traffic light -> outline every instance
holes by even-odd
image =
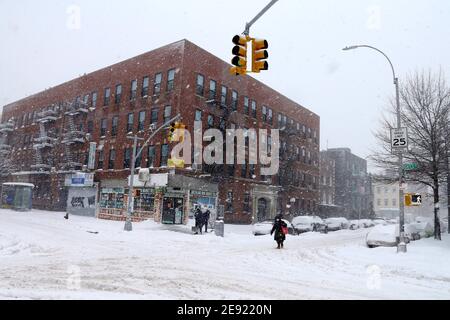
[[[169,160],[168,158],[168,167],[173,168],[184,168],[185,163],[183,159],[170,158]]]
[[[422,204],[422,198],[420,194],[412,194],[409,193],[405,194],[405,206],[421,206]]]
[[[268,62],[264,60],[269,57],[268,51],[265,49],[268,49],[268,43],[266,40],[260,39],[254,39],[253,41],[252,54],[252,72],[257,73],[258,73],[262,70],[268,70]]]
[[[421,195],[419,194],[415,194],[411,195],[411,205],[414,206],[420,206],[422,203]]]
[[[174,134],[176,127],[176,123],[171,123],[169,129],[168,136],[168,140],[169,142],[173,142],[174,140]]]
[[[405,194],[404,197],[405,206],[411,206],[412,202],[412,195],[410,194]]]
[[[180,122],[175,122],[171,124],[169,128],[169,133],[168,138],[169,142],[183,142],[184,140],[184,134],[187,126]]]
[[[249,39],[245,36],[237,35],[233,37],[232,41],[235,45],[232,50],[232,53],[234,56],[232,60],[233,67],[230,69],[230,73],[234,75],[239,75],[247,73],[247,51],[248,43]]]

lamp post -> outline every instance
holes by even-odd
[[[399,152],[398,155],[399,189],[399,205],[400,209],[399,226],[399,242],[397,248],[397,252],[405,252],[407,251],[404,233],[404,200],[403,202],[404,194],[402,185],[403,179],[403,157],[401,152]],[[401,127],[401,114],[400,109],[399,86],[399,81],[396,75],[394,67],[390,59],[385,53],[378,49],[372,46],[366,45],[356,45],[352,46],[346,47],[342,50],[346,51],[361,48],[368,48],[376,51],[384,56],[388,61],[391,67],[392,71],[396,94],[397,123],[397,128],[400,129]]]

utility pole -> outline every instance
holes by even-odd
[[[250,22],[246,23],[245,30],[243,33],[244,35],[249,36],[250,30],[250,29],[254,23],[262,17],[275,3],[279,1],[280,0],[272,0],[266,7],[253,18]]]
[[[160,131],[165,128],[171,123],[181,118],[180,114],[179,114],[168,121],[158,128],[152,132],[150,136],[144,143],[141,148],[137,152],[137,147],[138,141],[143,141],[146,139],[140,138],[136,135],[126,137],[129,139],[133,139],[133,143],[132,158],[129,187],[128,197],[127,216],[124,228],[125,231],[132,231],[132,224],[131,217],[134,210],[134,198],[133,194],[134,182],[135,164],[136,160],[142,153],[144,149],[153,137]]]
[[[403,165],[403,156],[401,150],[398,153],[398,162],[399,184],[399,206],[400,210],[399,225],[399,242],[397,248],[397,252],[407,252],[406,243],[404,229],[404,193],[403,186],[404,174]],[[390,59],[385,53],[378,49],[372,46],[364,45],[353,45],[355,46],[350,46],[343,49],[345,51],[352,50],[360,48],[368,48],[376,51],[382,54],[388,61],[391,67],[394,81],[396,97],[396,105],[397,127],[399,130],[401,127],[401,113],[399,93],[399,80],[396,75],[394,67]]]

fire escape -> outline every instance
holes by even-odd
[[[0,124],[0,158],[3,159],[4,164],[0,164],[1,174],[5,174],[9,172],[12,168],[8,168],[8,164],[13,165],[10,161],[11,146],[7,144],[7,140],[8,134],[14,131],[14,124],[11,120],[7,122],[3,123]]]
[[[78,159],[74,159],[74,150],[77,146],[82,145],[85,141],[85,133],[81,129],[77,129],[75,122],[77,117],[83,114],[87,114],[89,110],[88,106],[82,101],[76,101],[68,105],[65,113],[67,121],[68,127],[66,128],[66,132],[63,136],[62,144],[64,144],[66,160],[65,169],[70,171],[81,170],[83,165]]]
[[[231,108],[231,106],[227,106],[225,102],[218,99],[214,96],[210,96],[206,103],[212,112],[215,117],[219,118],[219,124],[214,123],[210,128],[214,128],[218,129],[222,132],[224,147],[225,151],[226,137],[226,130],[230,124],[230,115],[234,112]],[[219,183],[224,179],[224,176],[228,176],[228,172],[224,172],[225,166],[229,170],[233,170],[227,166],[231,165],[216,164],[208,165],[205,164],[203,171],[211,174],[212,181]]]
[[[49,152],[56,145],[57,138],[48,134],[47,124],[54,123],[57,119],[58,113],[53,109],[55,108],[51,108],[41,112],[37,114],[37,120],[36,120],[39,124],[39,137],[33,139],[34,144],[33,147],[35,150],[35,164],[30,167],[38,173],[45,174],[50,173],[52,167],[52,163],[45,163],[44,159],[44,155]]]

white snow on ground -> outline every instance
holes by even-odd
[[[5,299],[370,299],[450,299],[450,237],[444,234],[442,242],[426,239],[410,243],[407,254],[397,254],[395,248],[382,248],[370,249],[365,246],[365,236],[369,229],[345,230],[325,234],[311,233],[288,237],[283,250],[278,250],[271,236],[253,237],[251,226],[225,225],[225,238],[217,237],[212,233],[197,236],[190,234],[189,227],[181,226],[174,227],[159,225],[153,222],[135,223],[132,233],[123,231],[123,222],[104,221],[91,218],[72,216],[66,221],[61,213],[34,211],[28,213],[0,210],[0,298]]]

